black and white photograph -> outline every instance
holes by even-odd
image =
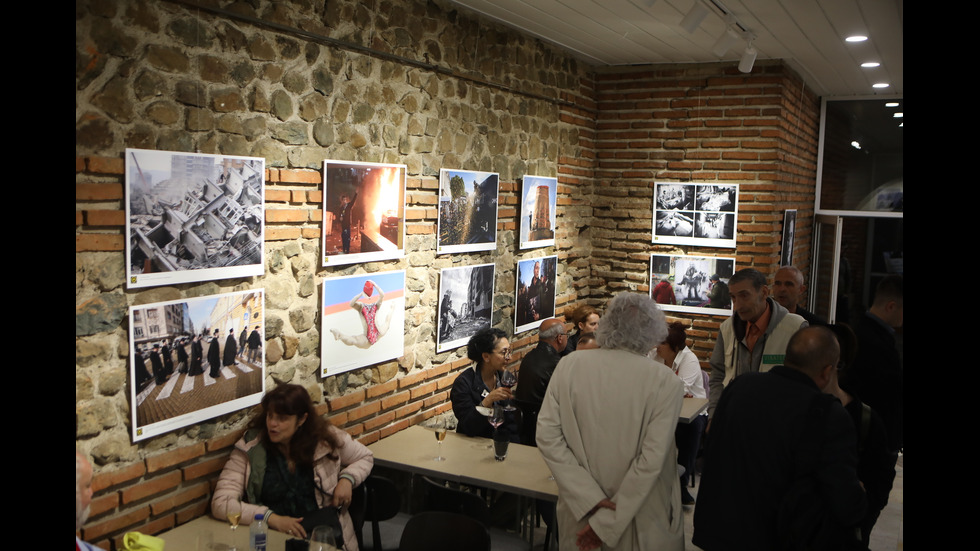
[[[653,253],[650,260],[650,296],[664,311],[724,315],[731,315],[731,300],[728,283],[735,270],[734,257],[715,257],[657,254]]]
[[[446,169],[440,169],[437,254],[495,250],[496,246],[498,189],[499,174],[495,173]]]
[[[693,183],[657,182],[655,186],[652,243],[663,244],[692,245],[735,248],[736,244],[735,240],[738,209],[738,184],[730,183]]]
[[[127,243],[126,250],[128,288],[135,288],[260,275],[264,274],[264,204],[265,160],[261,158],[199,154],[126,148],[125,162]]]
[[[480,330],[491,326],[495,264],[486,264],[442,269],[440,274],[439,311],[437,338],[437,352],[439,353],[466,345],[469,339]]]
[[[557,255],[528,259],[519,261],[517,267],[517,280],[515,308],[515,334],[537,328],[544,320],[554,317],[555,312],[557,262]]]
[[[797,209],[787,209],[784,213],[784,215],[780,261],[780,266],[793,266],[793,256],[795,241]]]
[[[405,165],[326,160],[324,164],[324,180],[322,238],[323,266],[334,266],[401,258],[404,254],[405,229],[404,222],[406,174],[407,170]]]
[[[536,176],[524,176],[522,183],[523,187],[520,224],[520,249],[528,249],[552,246],[555,244],[555,221],[557,201],[557,178]]]
[[[155,436],[259,403],[264,392],[264,291],[259,289],[174,301],[162,302],[131,307],[129,313],[130,335],[130,399],[134,442]]]

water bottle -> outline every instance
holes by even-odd
[[[254,521],[250,526],[250,551],[266,551],[267,533],[267,529],[264,520],[264,514],[255,514]]]

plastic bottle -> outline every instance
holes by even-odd
[[[255,514],[254,521],[250,526],[250,551],[266,551],[267,534],[267,530],[263,514]]]

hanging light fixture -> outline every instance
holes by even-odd
[[[726,26],[725,30],[712,47],[712,52],[715,56],[720,57],[724,56],[738,41],[740,37],[735,28],[734,23],[734,17],[730,16],[726,16]]]
[[[749,73],[751,72],[757,57],[757,51],[752,44],[755,35],[749,35],[746,46],[738,66],[739,71],[743,73]]]

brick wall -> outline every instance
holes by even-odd
[[[558,254],[558,312],[584,301],[599,305],[624,288],[646,293],[649,252],[656,250],[732,255],[732,251],[650,245],[652,184],[657,180],[734,180],[743,184],[737,262],[772,273],[777,262],[783,208],[800,208],[796,261],[807,262],[816,146],[816,100],[783,64],[761,62],[750,77],[734,73],[731,66],[655,67],[595,70],[536,41],[439,2],[396,0],[380,3],[345,0],[316,6],[259,1],[250,16],[313,34],[274,32],[221,13],[185,8],[178,1],[128,4],[81,2],[76,14],[76,446],[95,459],[95,502],[82,537],[114,550],[126,531],[158,532],[205,513],[216,477],[251,413],[244,410],[135,444],[129,438],[127,309],[130,305],[274,285],[295,288],[298,282],[376,270],[406,269],[412,299],[406,308],[406,350],[403,358],[325,379],[319,378],[319,321],[300,331],[290,325],[288,309],[317,310],[317,296],[294,295],[288,308],[266,308],[266,316],[283,322],[266,333],[267,386],[289,381],[309,388],[320,413],[366,444],[450,409],[447,392],[459,371],[470,366],[463,350],[435,354],[437,272],[442,267],[496,262],[494,325],[513,332],[514,263],[521,258]],[[266,274],[262,277],[128,291],[124,285],[123,150],[128,147],[258,156],[266,158]],[[323,159],[405,163],[408,167],[405,259],[347,267],[319,268]],[[442,167],[500,172],[498,249],[491,253],[435,256],[437,170]],[[556,247],[523,252],[515,248],[520,177],[529,174],[559,177]],[[688,316],[694,349],[703,360],[711,348],[719,317]],[[513,336],[515,364],[535,343],[534,331]],[[325,37],[376,49],[376,55],[358,52],[315,37]]]
[[[770,276],[778,269],[784,209],[798,209],[794,262],[806,274],[809,266],[816,170],[819,100],[783,62],[761,61],[749,75],[740,74],[731,64],[669,65],[599,70],[596,78],[595,196],[593,202],[591,300],[600,302],[623,290],[649,292],[649,256],[652,252],[712,256],[735,256],[737,269],[753,267]],[[655,181],[726,181],[739,183],[740,195],[736,250],[651,244],[653,187]],[[706,366],[721,317],[676,314],[668,317],[685,323],[692,348]]]

